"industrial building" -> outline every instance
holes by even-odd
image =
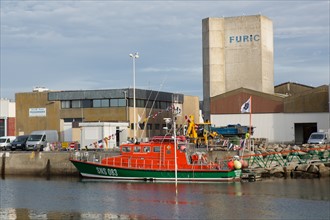
[[[0,101],[0,137],[3,136],[15,136],[16,131],[15,122],[16,124],[15,111],[15,102],[14,102],[10,100],[1,98]]]
[[[254,15],[224,18],[206,18],[202,20],[203,40],[203,108],[204,117],[212,122],[216,126],[225,126],[229,124],[237,124],[255,126],[253,138],[265,138],[270,142],[284,142],[301,144],[306,142],[311,133],[318,130],[329,131],[329,85],[324,85],[316,88],[296,83],[289,82],[274,86],[274,64],[273,25],[270,19],[261,15]],[[241,114],[241,107],[251,96],[251,114]]]
[[[16,93],[16,126],[18,135],[27,134],[35,130],[57,130],[61,141],[81,141],[81,126],[89,127],[89,123],[93,123],[93,126],[100,126],[100,128],[106,126],[115,126],[114,130],[108,130],[113,134],[103,134],[102,136],[116,135],[119,143],[118,137],[119,133],[124,134],[125,140],[133,137],[134,126],[133,89],[128,88],[124,89],[89,90],[69,91],[52,91],[46,90],[21,93]],[[178,127],[184,129],[185,121],[185,115],[193,115],[197,120],[199,117],[199,100],[197,96],[186,96],[182,94],[176,94],[149,90],[135,89],[136,97],[136,115],[135,120],[137,124],[136,129],[136,137],[140,139],[157,135],[163,135],[167,132],[163,128],[167,126],[163,118],[172,118],[172,110],[177,107],[183,111],[177,116],[177,121]],[[175,100],[175,106],[172,104]]]

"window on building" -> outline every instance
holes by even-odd
[[[143,130],[145,126],[145,125],[144,121],[143,123],[139,123],[139,128]]]
[[[126,106],[126,100],[124,99],[118,99],[118,106],[121,107]]]
[[[81,100],[82,102],[82,107],[85,108],[89,108],[93,107],[93,103],[92,100],[91,100],[85,99],[87,100]]]
[[[109,107],[109,99],[96,99],[94,100],[93,101],[93,107],[96,108],[104,108]]]
[[[64,100],[66,101],[61,101],[61,107],[62,109],[71,108],[71,104],[70,106],[71,102],[68,100]]]
[[[155,130],[159,130],[160,128],[160,124],[155,124]]]
[[[167,107],[167,103],[165,102],[160,102],[160,108],[162,109],[166,109]]]
[[[157,100],[154,104],[154,109],[160,109],[160,102],[158,101]]]
[[[150,100],[148,102],[147,100],[146,107],[148,108],[152,108],[153,102],[154,101]]]
[[[152,130],[152,124],[148,123],[147,125],[147,129],[150,130]]]
[[[136,99],[136,107],[145,107],[145,100],[138,99],[137,101]]]
[[[83,121],[82,118],[64,118],[64,120],[63,118],[64,122],[82,122]]]
[[[81,108],[81,101],[79,100],[72,100],[71,104],[72,106],[72,108]]]
[[[111,99],[110,102],[110,106],[113,107],[118,107],[119,106],[118,99]]]
[[[102,107],[101,106],[101,100],[97,99],[93,100],[93,107],[96,108]]]
[[[109,99],[102,99],[101,102],[101,107],[109,107]]]

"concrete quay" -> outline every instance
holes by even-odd
[[[63,151],[55,152],[40,152],[34,151],[20,152],[16,151],[14,152],[0,152],[0,156],[1,160],[0,167],[1,177],[4,178],[8,175],[31,176],[45,177],[56,176],[79,176],[79,173],[69,160],[70,156],[70,152]]]

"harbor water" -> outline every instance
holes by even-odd
[[[101,181],[76,178],[52,178],[48,179],[27,177],[22,178],[16,177],[8,177],[0,180],[0,219],[139,219],[318,219],[330,219],[330,178],[316,179],[263,179],[262,181],[250,182],[222,183],[214,184],[178,183],[177,186],[173,183],[131,182]]]

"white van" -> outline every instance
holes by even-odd
[[[38,150],[43,151],[43,148],[47,146],[49,142],[50,143],[57,142],[58,140],[58,132],[55,130],[41,130],[39,131],[33,131],[29,136],[26,143],[26,150]]]
[[[310,144],[325,144],[329,143],[329,139],[328,138],[327,133],[323,132],[315,132],[311,134],[309,138],[307,143]]]
[[[4,137],[0,137],[0,150],[7,150],[8,148],[8,151],[11,147],[11,144],[15,139],[17,137],[13,136],[2,136]]]

